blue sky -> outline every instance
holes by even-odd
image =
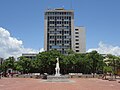
[[[87,50],[93,48],[97,48],[99,43],[101,41],[110,45],[116,46],[120,46],[120,41],[119,37],[120,33],[120,0],[0,0],[0,27],[1,27],[8,30],[10,32],[11,36],[17,38],[18,40],[22,40],[25,48],[32,48],[37,50],[44,47],[44,11],[48,8],[56,8],[63,7],[66,9],[73,9],[75,14],[75,26],[85,26],[86,28],[86,46]]]

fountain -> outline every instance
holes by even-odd
[[[55,71],[56,71],[55,75],[51,75],[47,76],[47,81],[52,82],[68,82],[69,80],[68,81],[68,76],[66,75],[61,75],[60,72],[59,62],[59,58],[56,58],[57,61]]]

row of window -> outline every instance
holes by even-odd
[[[67,49],[63,48],[62,47],[62,51],[61,49],[54,48],[54,50],[58,50],[59,52],[63,54],[67,54],[68,47]],[[49,48],[49,50],[53,50],[53,48]],[[70,50],[70,47],[69,48]]]
[[[70,34],[70,31],[51,31],[48,33],[53,34],[63,34],[61,33],[66,34]]]
[[[61,28],[57,29],[53,28],[55,29],[48,29],[48,32],[53,31],[70,31],[70,29],[59,29]]]
[[[70,29],[72,27],[70,26],[48,26],[48,28],[52,29],[56,29],[54,28],[59,29]]]
[[[56,36],[57,39],[63,39],[61,38],[67,39],[65,38],[69,39],[72,37],[70,36]],[[49,36],[50,39],[55,39],[55,36]]]
[[[67,51],[63,50],[61,51],[60,52],[60,53],[65,54],[67,54]]]
[[[71,20],[71,16],[48,16],[48,20],[51,19],[56,19],[57,20],[59,19],[62,20],[60,19],[65,20]]]
[[[71,22],[69,21],[48,21],[48,24],[71,24]]]
[[[61,27],[66,28],[68,28],[66,29],[70,28],[70,25],[68,24],[62,24],[64,25],[59,24],[55,25],[56,24],[48,24],[48,27],[52,28],[50,27],[59,28],[63,28]]]
[[[45,15],[71,15],[73,13],[71,12],[46,12]]]
[[[50,48],[62,49],[70,48],[70,46],[66,45],[62,46],[58,45],[55,45],[51,46],[50,44],[49,48],[52,49]]]
[[[54,43],[60,44],[65,43],[63,44],[67,44],[71,42],[67,40],[64,41],[60,40],[56,41],[57,42],[53,41],[49,41],[50,44],[56,44]]]

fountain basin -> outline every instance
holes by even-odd
[[[58,76],[49,75],[48,77],[47,75],[47,81],[50,82],[68,82],[69,80],[68,81],[69,76],[68,75],[64,75]]]

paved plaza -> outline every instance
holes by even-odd
[[[90,79],[80,78],[70,79],[74,82],[45,82],[41,79],[24,78],[23,78],[4,78],[0,79],[0,90],[120,90],[120,83],[117,82],[119,81],[110,81],[98,79]]]

